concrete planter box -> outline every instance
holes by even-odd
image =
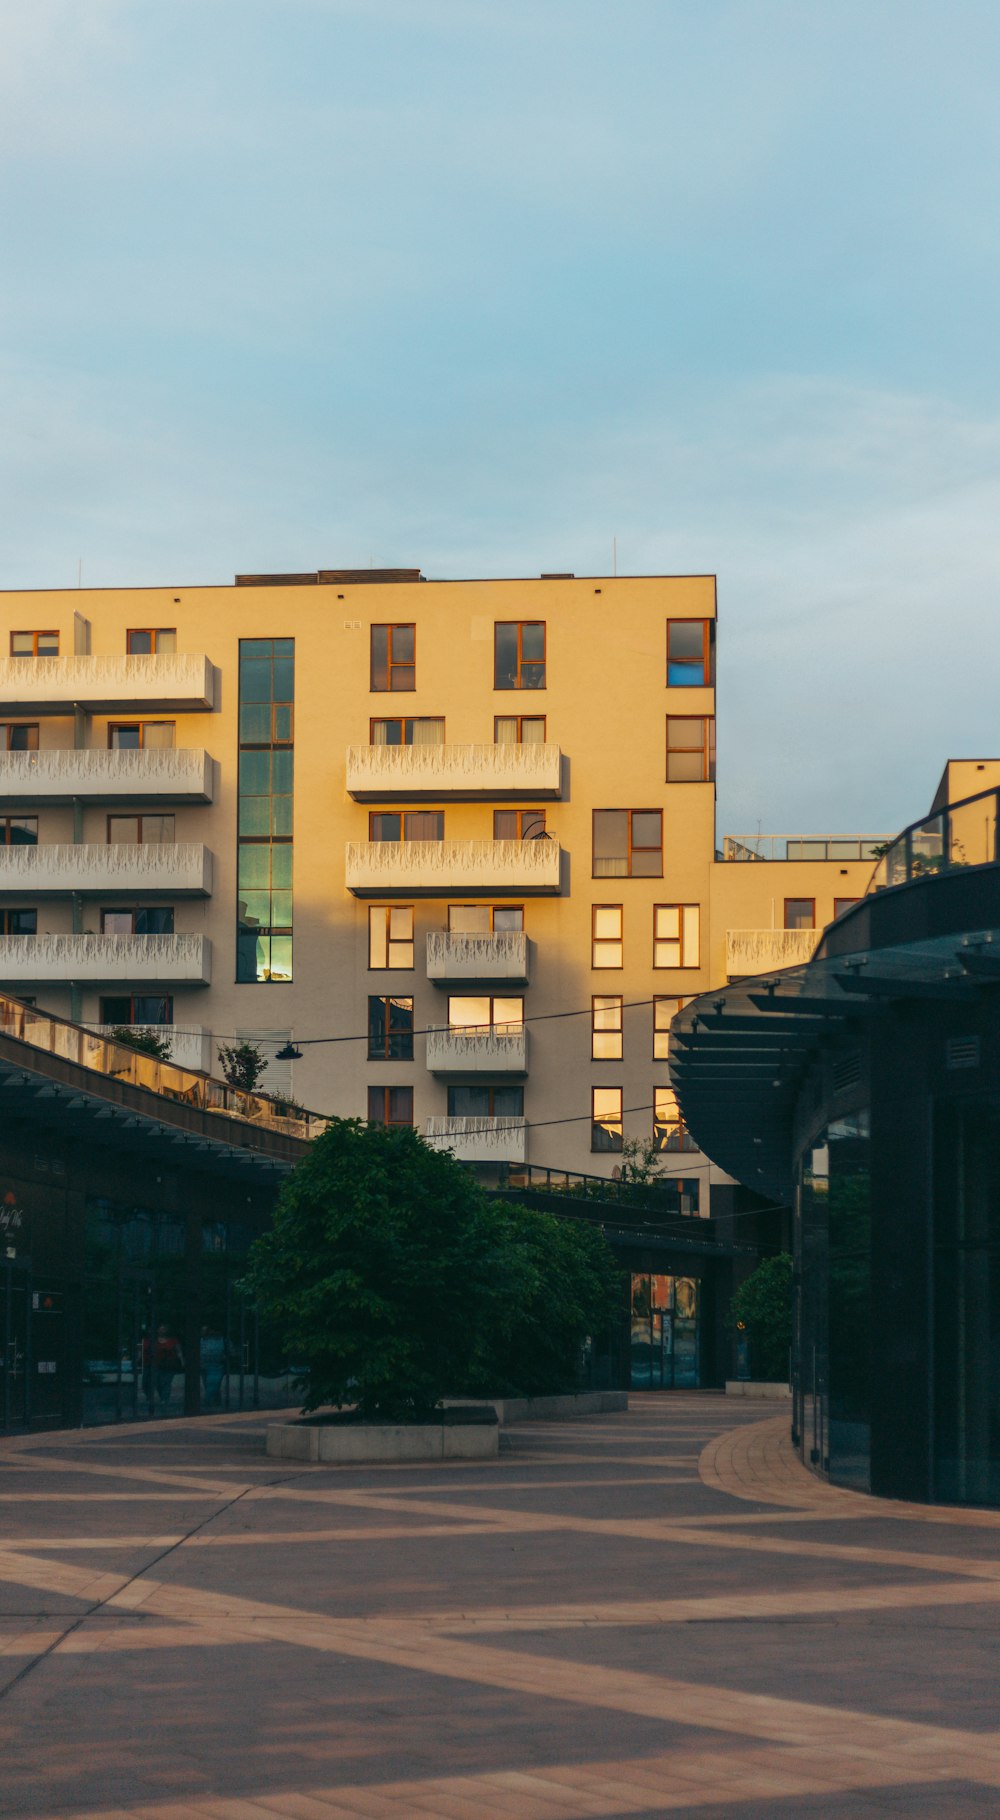
[[[727,1380],[725,1387],[726,1395],[763,1400],[785,1400],[791,1398],[791,1387],[786,1383],[780,1382],[745,1380]]]
[[[266,1433],[266,1450],[269,1457],[303,1462],[343,1464],[396,1463],[458,1459],[474,1460],[496,1458],[499,1450],[499,1423],[481,1417],[474,1421],[405,1425],[323,1422],[269,1424]]]

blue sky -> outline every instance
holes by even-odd
[[[1000,395],[997,350],[1000,7],[972,0],[813,4],[804,0],[224,0],[8,0],[0,6],[0,587],[74,585],[82,558],[84,585],[227,581],[235,571],[418,563],[428,576],[608,570],[615,536],[621,572],[717,571],[720,591],[720,828],[889,831],[923,811],[945,758],[997,753]]]

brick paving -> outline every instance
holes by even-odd
[[[788,1421],[709,1393],[634,1397],[628,1414],[512,1428],[498,1461],[350,1469],[266,1461],[261,1416],[21,1438],[0,1443],[0,1811],[41,1820],[375,1820],[554,1820],[696,1814],[703,1820],[863,1820],[864,1816],[982,1815],[1000,1811],[1000,1513],[885,1502],[821,1485],[802,1469],[787,1441]]]

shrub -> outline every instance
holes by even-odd
[[[730,1305],[730,1320],[735,1331],[741,1323],[749,1336],[751,1365],[755,1378],[773,1382],[788,1381],[792,1331],[792,1288],[793,1260],[787,1252],[762,1261],[736,1291]]]

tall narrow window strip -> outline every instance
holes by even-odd
[[[700,905],[672,904],[654,906],[654,950],[653,963],[655,968],[670,969],[696,968],[700,966]]]
[[[715,719],[711,716],[668,716],[666,722],[666,782],[672,783],[715,781]]]
[[[623,1090],[620,1086],[612,1087],[593,1087],[592,1092],[592,1121],[591,1152],[621,1152],[623,1145]]]
[[[241,640],[239,664],[239,719],[236,983],[288,983],[292,980],[293,938],[293,778],[294,640],[286,638]]]
[[[592,1060],[622,1060],[623,1050],[623,997],[619,995],[608,996],[592,996]]]

